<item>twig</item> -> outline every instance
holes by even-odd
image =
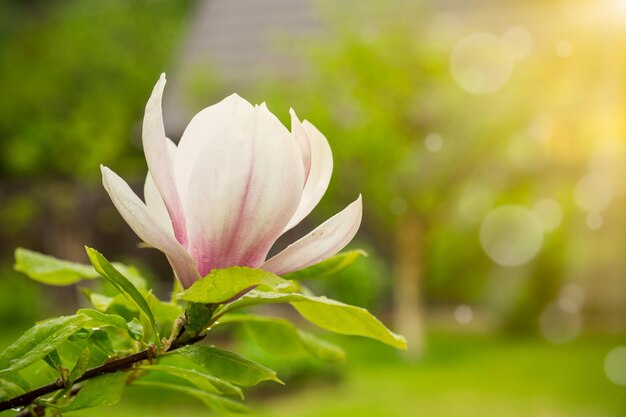
[[[146,360],[153,359],[155,355],[153,349],[146,349],[106,363],[88,370],[79,378],[73,382],[78,383],[106,374],[124,370],[139,362]],[[60,378],[54,382],[38,388],[6,401],[0,403],[0,412],[7,410],[30,405],[40,397],[62,389],[66,388]],[[169,348],[168,352],[187,345],[193,344],[203,339],[206,335],[192,337],[187,339],[175,339]],[[32,415],[31,410],[25,410],[17,416],[28,416]],[[36,416],[37,410],[33,410]],[[182,331],[179,336],[183,335]]]

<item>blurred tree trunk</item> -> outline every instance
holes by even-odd
[[[424,232],[424,225],[418,214],[413,212],[409,209],[402,217],[396,229],[395,244],[394,277],[393,287],[394,297],[394,318],[396,330],[407,338],[409,348],[407,352],[410,359],[418,359],[424,354],[424,323],[423,310],[421,306],[421,293],[420,289],[423,273],[422,243]]]

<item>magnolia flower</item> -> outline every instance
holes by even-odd
[[[122,217],[143,241],[165,253],[177,277],[185,288],[214,269],[235,266],[258,268],[280,275],[312,265],[333,256],[350,242],[358,230],[362,214],[361,197],[312,231],[271,258],[267,259],[271,247],[282,234],[295,226],[313,210],[327,189],[333,166],[331,150],[325,137],[308,121],[301,122],[291,110],[291,133],[264,105],[254,106],[235,94],[203,110],[194,117],[185,130],[178,146],[165,136],[161,104],[166,79],[163,74],[156,85],[146,106],[142,138],[148,169],[144,190],[145,203],[134,193],[125,181],[107,167],[101,166],[104,186]]]

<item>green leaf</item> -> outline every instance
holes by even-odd
[[[406,341],[403,337],[392,332],[388,329],[377,319],[365,309],[358,307],[349,305],[323,297],[305,297],[303,301],[291,302],[291,304],[304,318],[322,328],[340,334],[362,336],[375,339],[394,347],[401,349],[407,349]]]
[[[142,276],[137,268],[132,266],[128,266],[118,262],[114,262],[110,264],[116,269],[126,278],[138,289],[147,289],[147,284],[146,279]]]
[[[298,271],[292,272],[283,276],[283,278],[290,280],[296,280],[319,279],[331,276],[337,273],[351,265],[361,256],[367,256],[367,254],[364,250],[357,249],[340,253],[326,260]]]
[[[20,387],[23,391],[29,391],[31,388],[27,381],[25,380],[19,372],[15,372],[11,374],[3,376],[3,379],[5,379],[15,384]]]
[[[91,357],[91,351],[89,348],[85,348],[80,354],[76,363],[70,373],[69,378],[71,383],[82,376],[88,368]]]
[[[157,344],[160,346],[160,339],[154,316],[146,300],[132,283],[110,264],[106,258],[100,253],[94,249],[90,248],[86,248],[89,257],[93,265],[98,273],[112,284],[123,294],[129,299],[133,301],[141,311],[143,311],[152,326]]]
[[[194,303],[189,303],[186,311],[187,321],[186,327],[191,331],[196,332],[203,330],[208,326],[213,315],[213,310],[209,308],[208,304]]]
[[[85,279],[93,279],[98,277],[98,273],[91,266],[67,261],[22,248],[15,249],[15,270],[24,273],[32,279],[50,285],[67,286]]]
[[[205,391],[219,394],[234,395],[238,396],[242,399],[244,398],[242,390],[238,387],[226,381],[211,375],[205,374],[192,369],[182,368],[174,366],[162,365],[139,366],[134,369],[139,369],[154,372],[163,372],[180,377],[190,382],[198,388]]]
[[[144,334],[144,329],[142,325],[139,320],[135,317],[133,317],[131,321],[127,322],[129,333],[135,340],[140,340],[143,338]]]
[[[235,309],[247,306],[276,303],[290,303],[305,319],[322,328],[339,334],[369,337],[400,349],[407,349],[406,341],[403,337],[392,332],[388,329],[377,319],[366,310],[362,308],[345,304],[331,299],[296,293],[286,294],[257,291],[252,291],[239,299],[225,306],[220,315]]]
[[[121,398],[129,374],[126,372],[113,372],[115,373],[106,374],[86,381],[74,399],[64,410],[71,411],[94,407],[105,406],[110,406],[116,404]]]
[[[258,269],[243,267],[231,267],[229,268],[212,270],[208,275],[193,283],[191,287],[179,294],[177,298],[196,303],[213,304],[225,303],[237,298],[250,290],[259,286],[264,286],[279,291],[292,291],[298,288],[295,284],[283,279],[272,273]]]
[[[82,288],[83,294],[84,292],[89,301],[95,309],[104,313],[120,315],[128,319],[135,316],[140,310],[134,302],[123,294],[119,293],[112,297],[90,291],[88,288]],[[151,309],[155,315],[155,321],[156,319],[156,311],[152,308]],[[151,306],[150,301],[147,305]]]
[[[98,356],[96,354],[107,357],[113,355],[115,352],[111,341],[107,333],[103,330],[94,330],[88,338],[87,343],[92,352],[92,357]]]
[[[5,401],[23,394],[26,391],[16,383],[10,380],[0,378],[0,402]]]
[[[127,331],[132,338],[139,341],[143,335],[143,329],[137,320],[127,323],[125,319],[118,315],[103,313],[97,310],[87,309],[81,309],[76,312],[91,318],[89,325],[95,327],[112,326]]]
[[[251,361],[236,353],[211,346],[199,346],[191,345],[179,349],[171,353],[181,355],[195,363],[203,367],[211,374],[221,379],[243,386],[253,386],[263,381],[272,380],[282,384],[282,381],[276,376],[276,372],[258,363]]]
[[[258,345],[269,353],[280,354],[287,356],[302,356],[308,354],[328,363],[333,363],[345,360],[345,352],[338,347],[298,328],[286,319],[248,315],[228,315],[220,320],[220,324],[237,323],[243,324],[248,332]]]
[[[180,385],[161,382],[147,381],[140,381],[142,380],[133,382],[133,385],[154,388],[160,388],[168,390],[181,392],[194,397],[200,400],[208,407],[212,410],[217,413],[228,415],[232,415],[251,414],[252,412],[248,407],[236,401],[211,393],[190,387]]]
[[[82,288],[83,293],[85,294],[89,301],[95,309],[102,312],[106,312],[114,301],[114,297],[92,292],[89,288]]]
[[[47,355],[43,358],[46,363],[47,364],[53,369],[56,371],[61,372],[62,366],[62,362],[57,350],[53,350]]]
[[[156,320],[162,323],[168,322],[172,323],[180,316],[184,313],[184,309],[178,303],[168,302],[163,301],[159,299],[152,293],[148,292],[145,297],[155,316]]]
[[[39,323],[30,329],[25,333],[13,344],[0,353],[0,376],[12,373],[28,366],[34,362],[43,358],[60,345],[68,338],[82,328],[83,324],[90,319],[82,315],[76,315],[74,316],[63,316]]]

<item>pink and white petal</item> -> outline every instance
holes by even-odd
[[[304,188],[300,204],[294,215],[286,227],[284,231],[290,230],[298,224],[312,211],[322,198],[328,187],[332,175],[333,165],[332,151],[328,142],[324,135],[314,126],[309,122],[305,120],[302,125],[304,131],[308,139],[310,145],[311,161],[309,174]]]
[[[246,100],[236,94],[232,94],[218,103],[204,109],[194,116],[186,128],[182,136],[177,149],[174,165],[177,187],[183,206],[187,203],[188,190],[193,168],[207,141],[211,138],[215,137],[222,131],[236,129],[237,120],[251,120],[255,108]]]
[[[146,243],[158,249],[166,254],[179,280],[184,287],[188,287],[196,280],[200,278],[194,259],[176,239],[148,209],[146,205],[141,201],[124,180],[107,167],[101,166],[103,184],[113,203],[121,215],[134,232]]]
[[[299,149],[289,132],[267,108],[257,106],[251,113],[234,110],[227,123],[219,123],[203,132],[206,136],[205,145],[195,163],[191,177],[186,205],[190,235],[190,249],[199,266],[200,273],[204,275],[214,268],[222,268],[236,265],[256,267],[263,262],[270,248],[279,236],[296,209],[301,197],[304,181],[302,162]]]
[[[301,121],[299,119],[293,109],[290,109],[291,121],[291,131],[295,138],[302,154],[303,163],[304,167],[305,179],[305,185],[308,178],[311,167],[311,146]]]
[[[167,209],[177,240],[184,246],[187,242],[187,234],[184,214],[175,179],[173,161],[170,154],[169,146],[165,133],[162,112],[162,96],[166,81],[164,73],[157,82],[147,103],[143,122],[142,139],[146,159],[150,173]]]
[[[305,236],[289,246],[281,252],[265,262],[260,268],[280,275],[295,271],[317,263],[329,258],[337,253],[347,245],[355,235],[359,228],[362,216],[362,199],[360,195],[358,199],[334,216]]]

